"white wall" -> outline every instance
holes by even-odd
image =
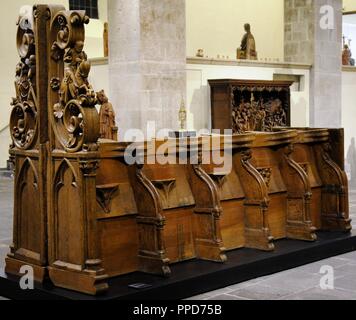
[[[356,138],[356,125],[355,127],[356,119],[356,70],[351,69],[350,67],[349,71],[344,71],[342,75],[342,125],[345,130],[345,157],[347,156],[348,150],[351,144],[352,138]],[[351,46],[351,50],[355,59],[356,55],[356,20],[355,15],[343,15],[343,34],[348,38],[352,39]],[[344,11],[348,12],[352,11],[356,11],[356,0],[343,0]],[[350,175],[350,165],[346,162],[346,169],[348,174]]]
[[[206,55],[215,59],[217,55],[224,56],[228,56],[232,59],[236,58],[236,50],[240,45],[244,32],[243,27],[245,23],[250,23],[255,37],[259,58],[263,60],[268,59],[283,61],[284,57],[284,0],[190,0],[186,0],[187,40],[187,56],[195,56],[198,49],[203,48]]]
[[[353,40],[351,42],[350,49],[352,53],[353,58],[355,58],[356,54],[356,15],[351,15],[353,16],[344,16],[344,21],[347,20],[345,17],[353,17],[354,20],[353,23],[344,22],[343,25],[343,34],[346,38],[346,42],[348,45],[348,39],[349,39]]]
[[[208,83],[208,79],[224,79],[228,78],[235,79],[246,79],[273,80],[273,74],[283,74],[298,75],[302,77],[301,91],[292,90],[291,96],[292,126],[303,127],[309,125],[309,69],[304,69],[290,68],[287,64],[284,68],[282,65],[274,65],[265,66],[264,64],[248,66],[225,65],[191,64],[187,63],[187,98],[186,105],[188,113],[188,120],[187,118],[188,129],[196,130],[207,129],[211,129],[210,110],[211,103],[210,100],[210,91]],[[108,65],[97,64],[93,63],[93,68],[91,74],[92,83],[96,91],[102,89],[108,91]],[[117,111],[117,116],[120,117],[120,106],[114,106]],[[176,114],[171,115],[178,118],[178,105]],[[125,100],[120,103],[124,104]]]
[[[32,5],[42,1],[34,0],[12,0],[5,3],[0,11],[0,39],[1,43],[0,66],[0,120],[0,168],[5,167],[8,157],[7,150],[10,143],[9,129],[3,130],[8,124],[11,110],[10,104],[11,98],[15,95],[14,90],[15,67],[19,60],[16,45],[16,33],[17,29],[16,22],[20,8],[24,5]],[[89,57],[99,57],[103,56],[103,44],[102,40],[103,30],[103,24],[107,19],[107,0],[99,0],[99,14],[102,20],[91,20],[91,22],[86,28],[86,45],[85,49]],[[46,0],[41,3],[54,4],[61,4],[68,8],[69,0]]]
[[[253,66],[231,66],[187,64],[187,96],[188,100],[187,104],[189,113],[188,120],[189,129],[193,129],[197,130],[204,129],[211,129],[211,111],[210,90],[208,82],[209,79],[240,79],[263,80],[273,80],[273,74],[284,74],[299,75],[303,77],[303,81],[306,85],[302,85],[302,91],[296,91],[292,89],[291,98],[291,112],[292,126],[309,126],[309,69],[294,69],[269,66],[271,67],[251,65]]]
[[[351,139],[356,137],[356,70],[349,72],[344,71],[342,75],[342,125],[345,130],[345,153],[347,154],[348,149],[351,143]]]
[[[343,0],[343,7],[345,11],[356,11],[356,1],[354,0]]]

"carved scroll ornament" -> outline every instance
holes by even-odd
[[[60,70],[58,76],[52,77],[50,85],[52,90],[58,93],[58,102],[53,105],[52,116],[52,124],[56,137],[62,146],[67,152],[90,151],[96,151],[98,147],[96,143],[99,137],[99,118],[98,113],[95,107],[96,103],[96,95],[88,80],[91,66],[83,49],[84,45],[85,33],[84,24],[89,23],[89,18],[86,16],[84,11],[62,11],[56,15],[52,21],[51,28],[51,36],[54,41],[52,47],[51,59],[57,63],[58,69],[64,68],[64,76]]]
[[[21,11],[18,19],[17,42],[17,47],[20,60],[16,68],[16,78],[15,83],[16,97],[12,99],[12,110],[10,120],[10,125],[11,135],[14,146],[20,149],[26,150],[32,148],[37,136],[37,111],[36,88],[36,68],[35,41],[33,17],[33,9],[29,6],[24,6]]]

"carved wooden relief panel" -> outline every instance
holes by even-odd
[[[57,100],[55,104],[51,106],[51,113],[52,127],[61,146],[68,152],[77,152],[82,150],[97,151],[96,143],[99,137],[99,116],[95,106],[97,101],[95,92],[88,81],[91,66],[86,54],[83,50],[84,46],[85,35],[84,24],[89,23],[89,17],[85,15],[85,11],[60,11],[53,19],[51,25],[51,38],[54,40],[52,44],[51,51],[52,64],[56,65],[59,70],[59,74],[55,68],[51,78],[50,86],[52,90],[52,99]]]
[[[293,82],[279,81],[264,81],[242,80],[210,80],[211,93],[212,113],[213,129],[221,129],[219,130],[230,129],[234,134],[255,131],[262,131],[271,132],[276,127],[285,127],[290,125],[290,87]]]
[[[24,7],[22,14],[18,17],[17,44],[17,48],[20,60],[16,67],[16,78],[15,82],[16,96],[12,101],[12,110],[10,120],[10,124],[11,136],[14,144],[17,148],[25,150],[32,148],[36,142],[37,134],[37,111],[38,109],[36,83],[36,45],[34,29],[34,20],[32,6]]]
[[[48,104],[50,127],[53,134],[50,143],[50,169],[54,175],[48,179],[51,186],[51,209],[49,213],[49,224],[51,237],[49,243],[50,277],[53,282],[64,287],[93,294],[107,290],[108,286],[106,282],[107,277],[100,258],[98,232],[97,209],[98,202],[104,210],[109,211],[113,192],[118,190],[112,186],[96,186],[96,174],[99,163],[98,143],[99,133],[99,117],[96,107],[97,100],[96,95],[88,79],[91,66],[84,51],[85,31],[85,24],[89,23],[89,18],[84,11],[65,11],[63,7],[50,6],[49,40],[46,51],[50,53],[48,79]],[[79,271],[81,282],[73,280]]]
[[[45,222],[47,213],[45,190],[46,186],[46,149],[43,144],[46,128],[39,129],[42,112],[40,106],[43,96],[43,84],[46,89],[46,74],[41,73],[44,62],[37,59],[37,52],[43,49],[42,39],[38,35],[43,22],[48,21],[45,6],[23,6],[17,22],[17,48],[19,56],[19,62],[16,67],[15,78],[15,87],[16,97],[12,99],[11,107],[12,107],[9,124],[12,141],[10,148],[11,161],[14,165],[15,187],[14,212],[14,237],[11,252],[6,259],[6,271],[13,274],[18,274],[23,261],[34,269],[34,276],[37,281],[43,281],[46,275],[47,256],[46,239],[47,226]],[[46,110],[45,102],[42,109]]]

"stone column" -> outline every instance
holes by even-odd
[[[326,127],[337,128],[341,127],[341,107],[342,95],[341,91],[342,73],[342,0],[285,0],[285,60],[288,62],[298,62],[312,64],[310,89],[310,126],[317,127]]]
[[[182,96],[185,100],[186,90],[186,41],[185,0],[117,0],[108,2],[109,38],[109,66],[110,98],[116,109],[120,140],[124,140],[124,136],[128,129],[139,129],[146,132],[148,121],[155,121],[156,130],[167,128],[176,130],[179,124],[178,119],[178,113]]]

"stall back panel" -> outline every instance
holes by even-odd
[[[127,216],[129,217],[110,218],[100,219],[98,222],[98,237],[100,240],[100,245],[99,249],[103,262],[103,266],[108,275],[112,277],[133,272],[138,270],[138,230],[135,216]]]
[[[194,240],[194,221],[195,217],[192,208],[182,208],[177,210],[172,210],[165,212],[166,222],[166,226],[164,230],[164,236],[167,254],[168,257],[172,263],[192,259],[196,257],[195,251]]]

